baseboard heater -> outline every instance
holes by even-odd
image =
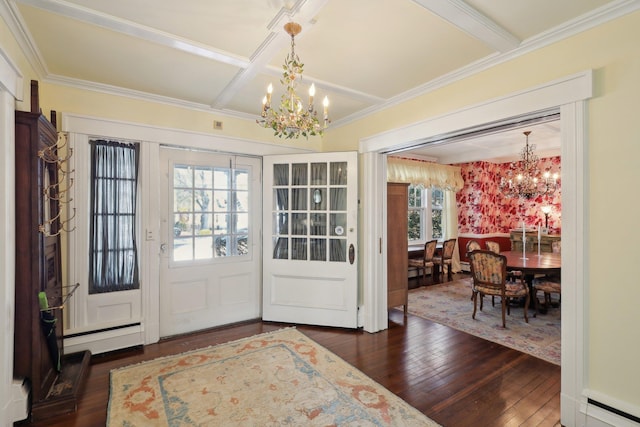
[[[640,424],[640,417],[630,414],[597,401],[590,398],[587,398],[588,403],[610,412]]]

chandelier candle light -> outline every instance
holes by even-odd
[[[325,97],[323,101],[323,119],[321,124],[317,116],[317,112],[314,107],[315,85],[311,84],[309,91],[309,100],[308,105],[305,109],[300,98],[295,91],[297,83],[302,80],[303,64],[295,52],[295,36],[301,32],[302,27],[298,23],[290,22],[284,26],[285,31],[291,36],[291,52],[287,55],[283,68],[283,77],[280,81],[286,88],[286,92],[282,95],[280,104],[277,110],[272,108],[271,101],[273,90],[273,85],[269,84],[266,95],[263,99],[262,106],[261,118],[256,120],[260,126],[273,129],[275,136],[289,139],[298,138],[302,135],[307,138],[311,135],[321,135],[329,123],[328,114],[329,99]]]
[[[526,137],[526,144],[521,153],[521,158],[519,168],[515,162],[511,163],[510,169],[506,173],[501,179],[499,185],[500,190],[508,197],[528,199],[551,194],[557,189],[557,172],[552,175],[548,169],[543,174],[538,168],[538,157],[534,154],[535,144],[529,145],[529,135],[531,131],[523,132]]]

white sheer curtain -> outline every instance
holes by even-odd
[[[443,234],[445,240],[458,237],[458,213],[456,201],[455,192],[450,190],[444,190],[444,210],[447,214],[443,218]],[[456,249],[453,254],[452,261],[452,272],[460,272],[461,270],[459,251],[456,242]]]
[[[416,185],[422,184],[426,187],[437,187],[446,190],[450,190],[455,193],[463,188],[464,184],[461,174],[461,168],[455,166],[443,165],[425,161],[395,157],[387,157],[387,181],[408,183]]]
[[[446,214],[443,218],[443,239],[445,240],[458,237],[458,214],[455,193],[463,188],[464,184],[461,173],[461,167],[443,165],[425,161],[396,157],[387,157],[387,182],[402,182],[416,185],[421,184],[427,188],[436,187],[444,189],[444,210]],[[452,261],[452,271],[457,272],[461,271],[459,250],[455,250]]]

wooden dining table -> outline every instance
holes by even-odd
[[[540,254],[533,252],[527,252],[523,255],[523,251],[504,251],[499,254],[506,256],[507,262],[507,271],[521,271],[528,286],[530,291],[532,291],[532,283],[536,274],[555,275],[560,275],[561,269],[561,254],[550,252],[540,252]]]
[[[532,293],[532,284],[535,274],[555,275],[559,275],[561,271],[561,253],[541,252],[539,256],[537,252],[527,252],[523,255],[523,251],[507,251],[499,253],[507,258],[507,271],[522,271],[523,278]],[[545,313],[546,309],[540,310],[540,312]]]
[[[542,252],[539,254],[535,252],[525,252],[523,257],[523,251],[505,251],[499,253],[507,258],[507,270],[517,270],[522,271],[525,276],[529,275],[559,273],[561,270],[561,253],[546,252]]]

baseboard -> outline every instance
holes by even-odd
[[[94,355],[144,344],[144,328],[140,325],[134,325],[128,327],[86,334],[64,339],[64,349],[65,353],[73,353],[88,350]]]

